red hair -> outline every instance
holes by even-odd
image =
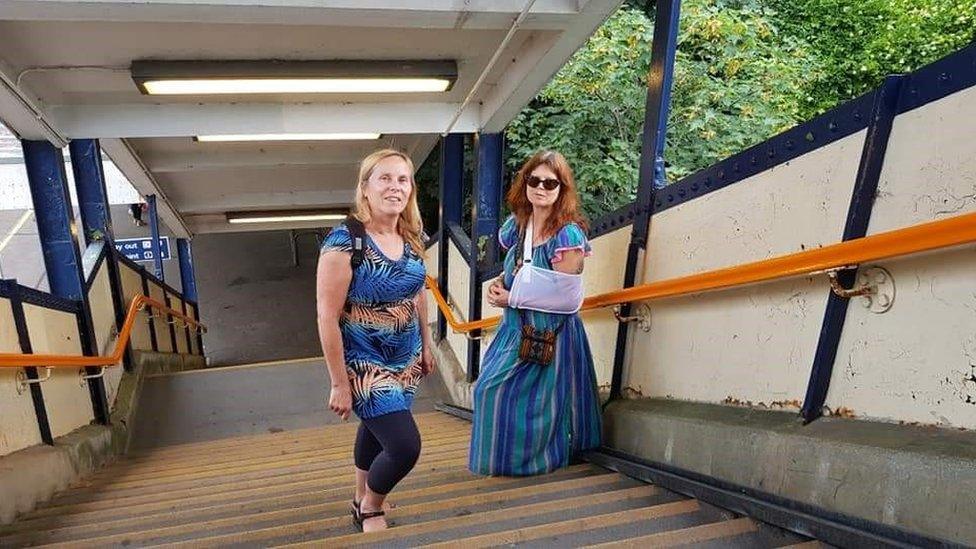
[[[524,163],[517,173],[516,177],[507,194],[507,202],[516,219],[520,232],[525,228],[532,213],[532,205],[527,198],[526,189],[526,180],[537,167],[544,165],[551,169],[562,184],[559,190],[559,194],[545,223],[541,234],[551,236],[565,225],[571,223],[576,223],[586,232],[588,228],[587,221],[579,209],[579,202],[572,170],[563,155],[555,151],[545,150],[537,153]]]

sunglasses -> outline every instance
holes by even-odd
[[[544,179],[531,175],[526,178],[526,183],[529,187],[536,188],[542,186],[545,190],[550,191],[554,190],[561,185],[561,181],[554,178]]]

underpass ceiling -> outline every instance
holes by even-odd
[[[287,0],[263,5],[251,0],[211,0],[207,2],[96,0],[51,0],[36,2],[0,0],[0,117],[19,137],[50,140],[59,144],[71,138],[100,138],[104,149],[141,193],[160,196],[163,221],[179,234],[242,229],[219,222],[228,211],[342,207],[351,203],[357,161],[368,152],[387,145],[407,152],[419,165],[456,116],[453,132],[501,131],[621,1],[617,0],[537,0],[489,71],[488,64],[527,1]],[[456,60],[457,81],[447,93],[182,96],[147,96],[140,93],[128,72],[131,61],[142,60],[395,60]],[[382,139],[369,141],[217,143],[196,142],[194,135],[240,133],[319,133],[378,132]],[[248,230],[269,228],[258,224]],[[474,85],[485,72],[482,85]]]

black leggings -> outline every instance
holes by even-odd
[[[413,417],[409,411],[400,411],[372,418],[362,419],[358,429],[354,451],[355,467],[368,472],[367,485],[374,492],[384,495],[388,494],[413,468],[419,456],[421,447],[420,435]]]

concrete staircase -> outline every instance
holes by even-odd
[[[799,543],[799,538],[589,464],[575,465],[549,475],[526,478],[484,478],[471,475],[465,468],[470,424],[447,414],[431,412],[417,415],[425,447],[417,467],[390,498],[398,505],[388,516],[394,527],[384,532],[363,535],[352,528],[349,510],[353,483],[351,453],[356,425],[345,424],[160,447],[134,453],[0,532],[0,547],[43,545],[82,547],[171,545],[185,547],[301,545],[335,547],[375,545],[390,546],[445,545],[469,548],[502,545],[567,547],[597,545],[645,547],[695,544],[701,546],[775,547]]]

